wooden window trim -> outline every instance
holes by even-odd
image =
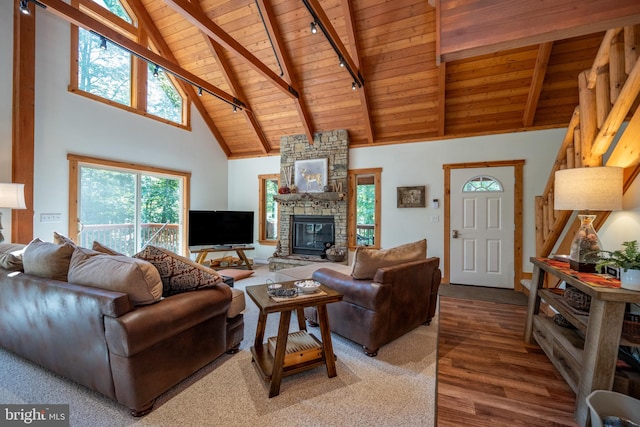
[[[106,167],[151,174],[168,175],[182,180],[183,192],[183,203],[181,211],[181,215],[183,219],[183,226],[182,253],[188,254],[187,232],[188,228],[188,212],[190,204],[190,183],[191,173],[189,172],[155,167],[146,165],[115,161],[74,154],[68,154],[67,157],[69,169],[69,177],[68,234],[75,242],[79,232],[79,209],[78,205],[79,185],[79,168],[81,164],[91,165],[97,167]]]
[[[278,188],[280,185],[280,174],[263,174],[258,176],[259,182],[259,237],[258,242],[262,245],[273,246],[277,245],[278,240],[266,239],[266,224],[265,220],[266,212],[265,208],[266,206],[266,195],[265,184],[267,180],[278,180]],[[280,222],[280,218],[278,218],[278,225]]]
[[[354,250],[357,246],[356,238],[357,222],[357,175],[374,175],[375,199],[374,206],[375,210],[374,237],[374,245],[367,247],[376,249],[380,249],[381,235],[380,225],[381,223],[381,180],[382,168],[370,168],[366,169],[353,169],[348,171],[348,248]]]

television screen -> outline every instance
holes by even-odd
[[[189,214],[188,241],[188,246],[211,246],[234,245],[252,244],[254,241],[254,211],[219,211],[191,210]]]

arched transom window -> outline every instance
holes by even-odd
[[[490,176],[480,175],[482,176],[477,176],[470,179],[463,185],[462,192],[502,192],[503,188],[502,184],[495,178]]]

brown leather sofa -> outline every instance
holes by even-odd
[[[320,268],[313,273],[312,278],[343,294],[343,301],[327,305],[331,331],[343,336],[363,346],[364,352],[369,356],[376,356],[380,347],[398,338],[422,324],[429,324],[435,314],[438,290],[441,280],[441,272],[439,268],[439,258],[434,257],[421,260],[408,262],[382,268],[378,268],[373,279],[361,280],[355,279],[350,275],[326,268]],[[305,315],[310,324],[317,324],[317,313],[315,308],[305,308]]]
[[[0,268],[0,346],[5,348],[58,374],[88,387],[128,407],[133,415],[139,416],[151,411],[155,399],[170,388],[226,352],[236,352],[243,337],[244,321],[241,313],[229,319],[227,315],[232,299],[232,291],[226,284],[171,296],[151,305],[133,306],[127,294],[38,277],[18,272],[12,272]]]

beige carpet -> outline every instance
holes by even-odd
[[[337,357],[337,377],[328,378],[325,369],[321,367],[283,379],[279,396],[269,399],[267,386],[258,375],[252,363],[249,349],[253,340],[257,318],[257,308],[248,298],[245,316],[245,337],[240,352],[234,355],[224,355],[160,397],[153,412],[142,418],[130,417],[125,408],[99,395],[36,366],[0,349],[0,403],[70,404],[71,426],[360,426],[435,426],[435,407],[437,340],[437,316],[430,326],[422,326],[381,349],[375,359],[365,356],[358,345],[334,334],[332,339]],[[265,266],[259,266],[253,276],[237,282],[237,288],[264,282],[266,278],[283,279],[282,273],[270,273]],[[267,336],[276,335],[277,314],[268,319]],[[308,328],[311,333],[320,336],[318,328]]]

